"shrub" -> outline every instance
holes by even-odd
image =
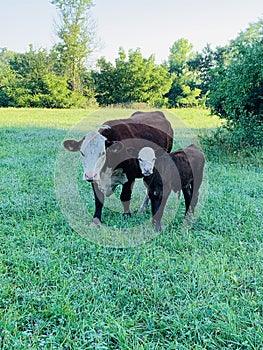
[[[211,90],[209,95],[208,104],[212,111],[220,117],[226,119],[229,132],[231,132],[231,137],[236,147],[259,146],[263,146],[263,52],[263,41],[260,40],[239,49],[237,53],[230,59],[230,63],[224,67],[217,68],[214,81],[211,86]]]

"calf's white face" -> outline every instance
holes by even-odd
[[[138,155],[139,165],[143,175],[146,176],[153,174],[153,171],[155,163],[156,158],[154,150],[150,147],[145,147],[141,149]]]
[[[106,158],[105,151],[106,151],[105,146],[105,142],[106,138],[98,132],[89,132],[85,137],[80,148],[80,152],[83,158],[82,157],[83,166],[84,170],[83,179],[88,181],[99,180],[99,175],[102,168],[105,162]]]

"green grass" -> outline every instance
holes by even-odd
[[[206,165],[207,179],[199,215],[192,227],[182,225],[184,207],[182,202],[171,217],[162,233],[145,243],[142,236],[136,243],[136,235],[142,235],[141,224],[150,220],[150,213],[144,219],[134,212],[139,205],[139,192],[135,189],[132,203],[133,217],[128,223],[123,221],[120,213],[110,206],[119,205],[119,201],[112,195],[110,203],[103,213],[105,227],[101,231],[87,223],[85,232],[80,234],[71,228],[67,217],[61,212],[55,191],[54,178],[59,172],[58,154],[65,156],[60,144],[66,136],[79,131],[80,127],[67,131],[88,116],[87,130],[98,126],[109,116],[117,118],[130,115],[130,110],[91,111],[73,110],[0,109],[0,165],[1,169],[0,236],[0,349],[128,349],[142,350],[165,349],[263,349],[263,343],[263,167],[242,163],[211,161]],[[209,116],[207,110],[173,110],[168,116],[175,128],[178,124],[173,115],[178,115],[187,126],[177,133],[188,142],[201,129],[214,128],[221,122]],[[72,155],[68,168],[77,163],[77,193],[81,198],[88,219],[92,213],[93,203],[88,184],[81,182],[81,167],[77,156]],[[131,248],[117,248],[103,246],[100,234],[111,245],[115,245],[113,239],[123,239],[124,247],[132,236],[135,243]],[[173,197],[174,207],[178,206],[178,200]]]
[[[182,120],[188,127],[199,130],[215,128],[223,124],[223,121],[216,116],[215,115],[211,115],[210,111],[208,109],[198,108],[181,108],[179,109],[174,109],[170,110],[172,114],[173,114]]]

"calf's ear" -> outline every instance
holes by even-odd
[[[82,143],[84,139],[84,138],[79,141],[73,140],[74,139],[70,140],[66,140],[63,142],[63,146],[69,151],[72,152],[76,152],[80,150]]]

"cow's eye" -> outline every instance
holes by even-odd
[[[142,158],[138,158],[138,159],[141,163],[142,159]]]
[[[81,150],[80,152],[83,157],[85,156],[83,152]]]

